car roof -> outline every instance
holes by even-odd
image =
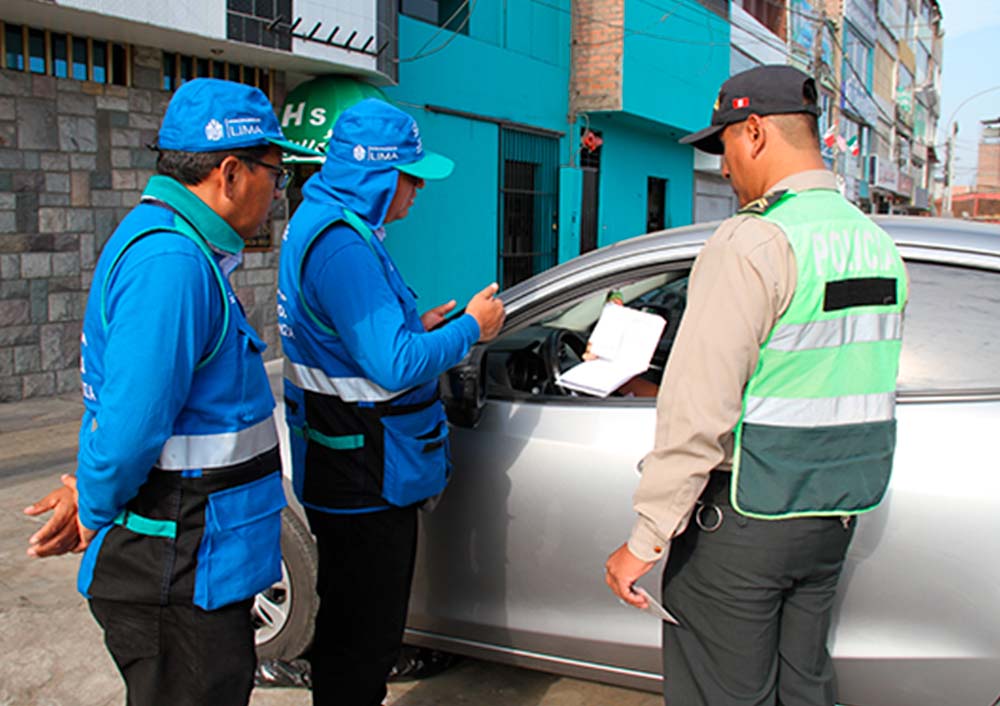
[[[636,258],[648,254],[676,250],[680,258],[683,251],[689,251],[692,258],[721,222],[717,221],[690,225],[651,233],[621,241],[573,258],[512,287],[503,293],[504,300],[516,299],[550,282],[568,277],[574,279],[584,271],[589,271],[615,260]],[[1000,225],[967,221],[960,219],[877,215],[872,219],[891,235],[898,245],[935,250],[946,250],[1000,256]]]

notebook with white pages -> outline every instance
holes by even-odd
[[[594,396],[605,397],[629,380],[647,370],[666,323],[661,316],[610,303],[605,305],[589,340],[590,351],[596,358],[579,364],[559,375],[556,382],[563,387]]]

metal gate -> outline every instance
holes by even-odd
[[[558,140],[552,137],[514,128],[500,126],[498,250],[499,256],[498,268],[503,288],[507,288],[557,263],[558,235],[558,181],[559,175]]]

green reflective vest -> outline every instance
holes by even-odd
[[[797,285],[790,303],[761,347],[759,361],[745,389],[742,416],[735,429],[731,502],[740,514],[763,519],[866,513],[880,502],[887,488],[895,443],[895,391],[902,332],[902,316],[907,294],[905,267],[890,237],[834,190],[811,190],[798,193],[785,192],[757,205],[756,213],[783,228],[797,261]]]

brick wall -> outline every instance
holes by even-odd
[[[995,142],[987,143],[981,142],[978,147],[978,165],[976,183],[976,190],[981,191],[995,191],[1000,190],[1000,143]]]
[[[133,85],[129,88],[0,70],[0,402],[68,392],[79,388],[78,358],[81,323],[96,259],[114,228],[136,203],[155,166],[155,153],[144,147],[154,141],[170,94],[160,89],[162,52],[156,48],[133,48]],[[278,353],[274,296],[277,253],[247,253],[244,269],[233,276],[233,282],[253,324],[269,344],[268,358]],[[286,217],[281,203],[276,214],[275,229],[279,234]]]
[[[606,110],[621,110],[623,97],[622,72],[624,9],[624,0],[575,0],[572,4],[572,83],[570,101],[571,113]]]

